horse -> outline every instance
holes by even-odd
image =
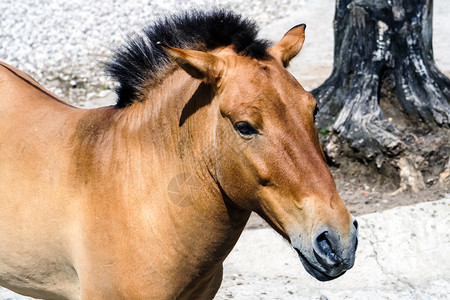
[[[127,39],[125,45],[117,48],[106,66],[107,72],[118,81],[117,104],[93,109],[81,109],[71,106],[48,91],[27,74],[2,62],[0,72],[0,285],[24,295],[47,299],[212,299],[221,285],[222,263],[236,243],[252,211],[256,212],[295,249],[306,271],[318,280],[325,281],[337,278],[354,265],[358,225],[340,198],[319,142],[314,116],[318,109],[316,101],[285,68],[299,52],[305,39],[305,24],[290,29],[276,45],[257,37],[258,29],[254,22],[226,10],[188,12],[167,16],[144,28],[143,32]]]

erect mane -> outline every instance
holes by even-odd
[[[218,47],[231,45],[238,54],[258,59],[268,58],[267,49],[270,43],[266,40],[257,39],[258,30],[255,23],[229,11],[223,10],[215,10],[209,12],[197,11],[166,17],[143,29],[143,33],[127,40],[126,44],[116,50],[111,61],[107,65],[107,72],[120,83],[116,91],[118,95],[117,107],[125,107],[139,100],[139,92],[145,83],[157,79],[170,63],[169,58],[162,49],[160,45],[168,45],[173,47],[206,51],[214,49]]]

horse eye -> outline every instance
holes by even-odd
[[[245,136],[250,136],[254,134],[258,134],[258,131],[255,129],[248,123],[244,121],[241,121],[234,124],[234,128],[242,135]]]

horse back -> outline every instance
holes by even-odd
[[[79,110],[66,103],[40,85],[29,75],[0,61],[0,156],[0,167],[6,168],[8,166],[18,173],[25,174],[41,165],[41,169],[48,169],[49,163],[65,155],[61,150],[65,148],[70,134],[73,130],[73,123]],[[8,176],[4,174],[0,183]]]
[[[10,107],[15,107],[23,105],[27,102],[34,103],[37,105],[42,105],[42,101],[50,103],[55,102],[70,107],[71,106],[49,91],[47,90],[29,75],[5,63],[0,61],[0,113]]]
[[[69,137],[74,128],[73,123],[79,110],[70,106],[45,89],[27,74],[11,66],[0,62],[0,168],[4,169],[4,174],[0,178],[0,187],[8,178],[12,180],[13,173],[18,173],[21,180],[16,180],[17,183],[22,182],[26,175],[30,174],[28,179],[32,181],[39,181],[41,172],[48,172],[49,166],[56,163],[61,166],[66,155],[63,150],[67,148]],[[36,174],[31,174],[34,170]]]

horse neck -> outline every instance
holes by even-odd
[[[192,248],[195,244],[195,255],[204,258],[200,261],[221,262],[231,250],[243,229],[250,213],[234,206],[221,191],[214,177],[214,167],[211,162],[215,146],[215,126],[218,108],[218,103],[214,102],[214,94],[211,88],[194,79],[181,70],[174,72],[159,85],[148,90],[146,98],[142,103],[133,104],[124,117],[133,124],[129,127],[140,132],[136,135],[145,149],[140,151],[152,158],[150,162],[152,166],[144,178],[153,178],[154,182],[149,186],[156,187],[162,193],[153,200],[157,207],[151,207],[161,215],[157,217],[166,220],[161,235],[177,233],[178,241],[185,244],[186,255],[193,256]],[[175,198],[171,198],[168,189],[175,189],[179,186],[175,183],[188,177],[196,187],[189,189],[188,203],[181,203]],[[131,120],[140,119],[139,125]],[[195,266],[202,269],[211,266]],[[175,245],[179,250],[181,245]]]
[[[149,87],[142,92],[145,96],[142,102],[135,103],[125,110],[122,117],[128,132],[139,138],[139,142],[146,147],[151,149],[154,163],[162,162],[165,170],[174,170],[177,174],[184,172],[194,173],[202,179],[210,178],[214,167],[210,165],[211,151],[215,146],[215,130],[217,103],[212,102],[214,95],[212,88],[203,84],[198,80],[193,78],[181,69],[178,69],[169,73],[164,80],[160,80],[158,84]],[[172,176],[171,172],[165,172]]]

